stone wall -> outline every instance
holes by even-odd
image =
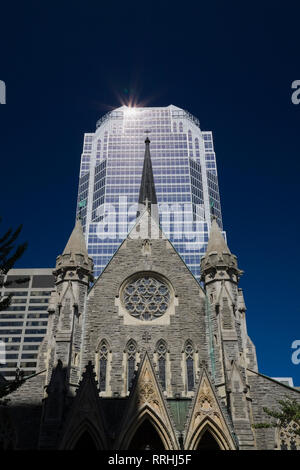
[[[253,422],[256,424],[269,421],[268,415],[263,410],[264,406],[270,409],[279,409],[278,401],[287,398],[285,397],[293,398],[300,402],[300,391],[284,385],[260,374],[248,372],[248,382],[250,386],[250,394],[252,401],[252,412]],[[275,428],[264,428],[260,429],[254,429],[256,440],[256,448],[260,450],[265,449],[271,450],[277,448],[275,432]]]
[[[152,358],[157,343],[161,338],[166,342],[169,353],[171,372],[171,394],[182,393],[185,388],[182,366],[182,355],[185,342],[189,338],[193,343],[198,365],[202,360],[208,361],[208,347],[207,343],[204,293],[199,285],[174,249],[167,240],[151,240],[151,250],[146,257],[143,253],[143,240],[126,240],[102,274],[89,294],[87,305],[84,346],[84,356],[83,365],[90,361],[95,362],[95,351],[102,337],[108,341],[112,355],[110,385],[112,393],[117,392],[124,395],[126,388],[124,388],[125,374],[123,357],[127,342],[131,339],[135,339],[140,355],[147,349]],[[165,314],[157,320],[146,322],[137,319],[131,324],[125,324],[121,309],[119,296],[122,283],[136,272],[154,272],[166,278],[171,285],[175,295],[174,310],[169,316]]]

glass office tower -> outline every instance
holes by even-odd
[[[150,141],[150,149],[161,227],[194,275],[199,281],[200,273],[200,260],[206,248],[212,217],[216,217],[219,224],[222,228],[222,221],[216,162],[211,131],[202,131],[198,120],[188,112],[173,105],[165,107],[132,108],[123,106],[103,116],[97,123],[95,132],[85,134],[81,162],[77,212],[81,214],[89,255],[93,257],[96,277],[101,273],[135,222],[145,149],[145,139],[148,134]]]
[[[10,306],[0,312],[0,374],[9,380],[14,379],[17,367],[22,369],[25,376],[31,375],[36,372],[38,351],[40,345],[47,331],[48,319],[48,305],[51,293],[54,289],[54,277],[52,273],[53,268],[43,268],[39,269],[11,269],[6,276],[5,281],[11,282],[8,286],[1,288],[1,298],[11,293],[12,297]],[[21,284],[14,282],[19,279],[28,280]]]

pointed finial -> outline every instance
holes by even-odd
[[[201,258],[201,280],[205,282],[211,282],[217,280],[223,282],[225,278],[223,277],[226,275],[228,279],[238,282],[239,278],[243,272],[238,268],[237,261],[237,257],[231,253],[223,236],[216,219],[213,219],[212,222],[209,239],[205,255]],[[215,280],[216,273],[218,271],[221,277]]]
[[[148,135],[145,140],[145,149],[143,169],[140,189],[138,203],[140,205],[145,205],[146,200],[148,200],[148,205],[151,210],[151,205],[157,205],[157,201],[154,180],[151,160],[150,149],[150,140]]]
[[[62,254],[57,257],[55,270],[53,272],[56,280],[55,281],[56,285],[63,282],[72,280],[73,281],[79,281],[87,285],[91,282],[93,282],[93,261],[91,257],[89,257],[87,250],[82,226],[81,219],[77,217],[74,228]],[[74,270],[76,267],[76,273]]]
[[[214,219],[213,217],[210,233],[209,239],[206,251],[206,254],[209,254],[211,252],[225,253],[229,253],[230,255],[230,251],[225,240],[223,236],[220,228],[215,217]]]
[[[88,258],[88,255],[82,227],[81,218],[77,217],[74,229],[73,230],[65,248],[63,254],[80,254],[84,255],[84,257]]]

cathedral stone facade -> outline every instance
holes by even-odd
[[[170,242],[163,234],[151,209],[151,191],[146,186],[139,202],[146,200],[146,207],[140,211],[135,225],[96,282],[90,287],[93,280],[93,263],[87,252],[80,218],[78,220],[62,255],[58,256],[54,273],[57,285],[49,304],[49,322],[47,334],[39,350],[38,373],[25,381],[7,396],[7,402],[0,407],[0,440],[4,448],[27,449],[57,449],[142,450],[203,450],[210,449],[237,450],[295,448],[300,446],[288,429],[256,428],[255,424],[267,421],[263,407],[278,407],[277,401],[287,396],[300,400],[300,392],[258,373],[255,348],[247,333],[243,291],[237,286],[241,275],[236,256],[231,253],[214,219],[207,250],[201,264],[202,286],[198,283]]]

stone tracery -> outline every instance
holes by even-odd
[[[149,276],[144,276],[129,282],[125,287],[123,295],[123,301],[127,310],[131,316],[141,320],[153,320],[162,316],[167,311],[170,300],[170,291],[166,284],[162,280]]]

